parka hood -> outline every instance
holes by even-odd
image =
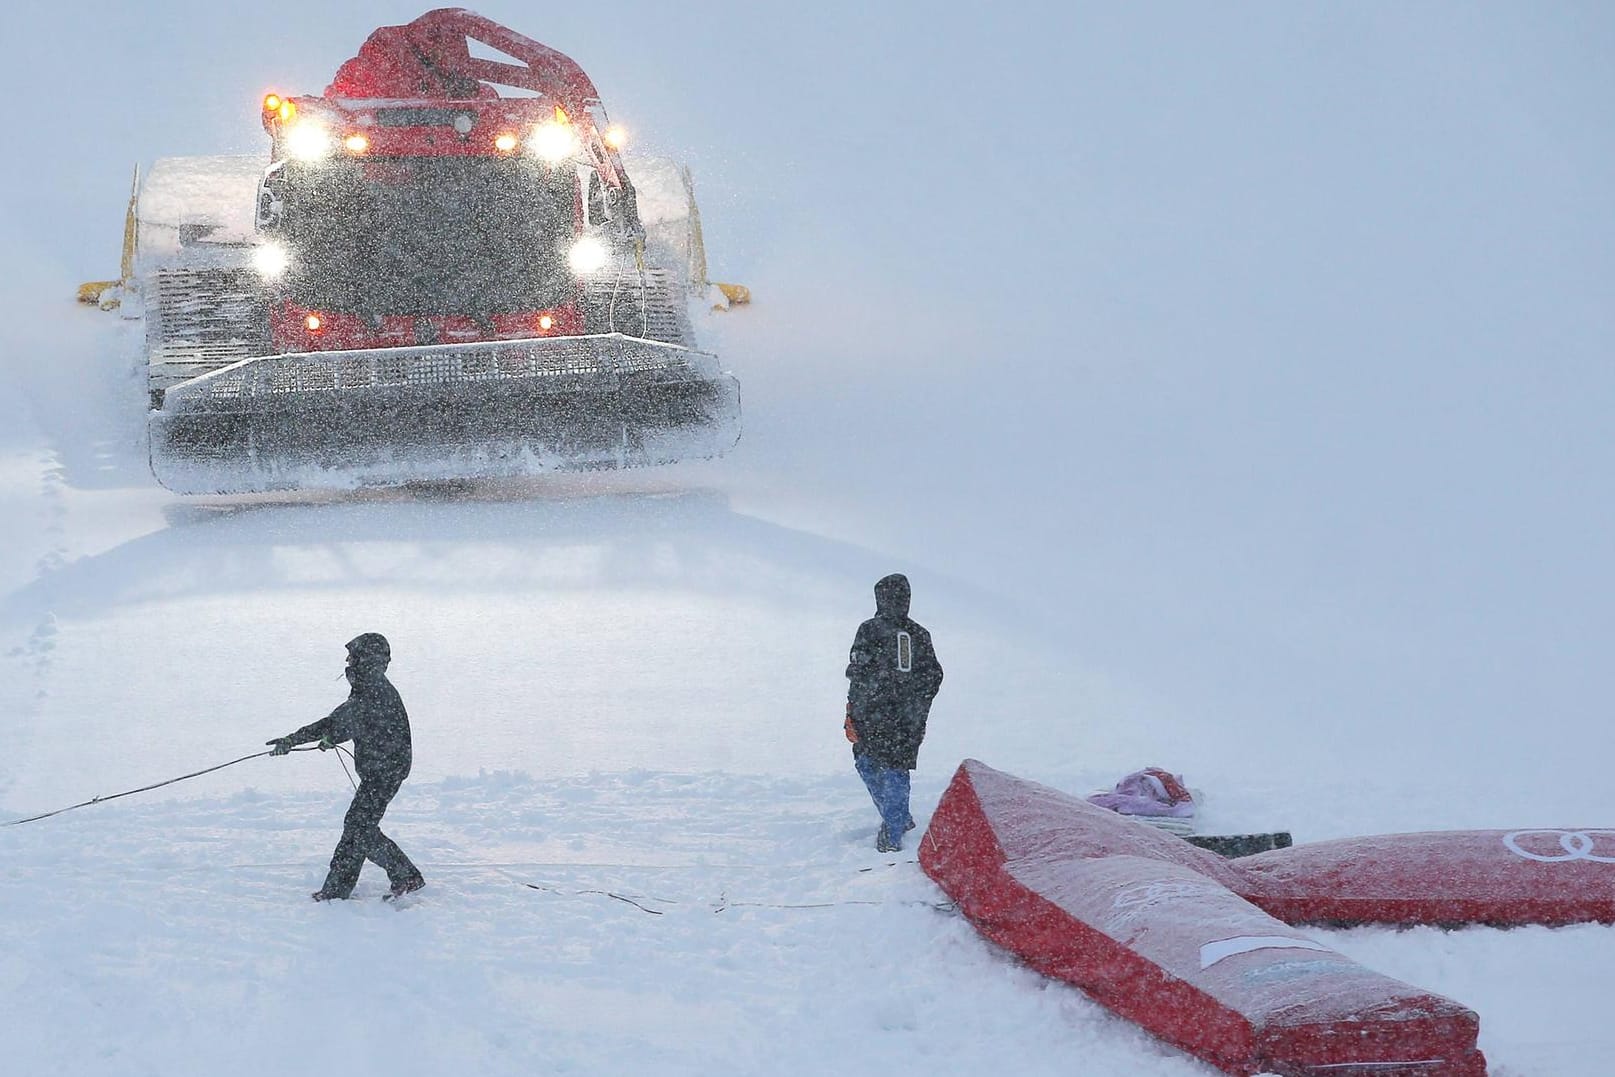
[[[907,577],[900,573],[894,573],[883,578],[874,585],[877,612],[882,615],[906,619],[909,611],[911,599],[911,588]]]
[[[379,633],[367,632],[356,637],[346,645],[350,658],[350,668],[358,677],[373,677],[383,674],[390,663],[390,646],[386,638]]]

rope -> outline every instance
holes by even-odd
[[[943,912],[957,911],[957,903],[915,900],[897,901],[854,899],[813,903],[779,903],[752,901],[728,901],[726,894],[721,894],[716,902],[694,902],[675,899],[640,896],[640,900],[616,892],[597,889],[566,890],[522,881],[522,885],[532,890],[566,896],[596,895],[608,897],[631,905],[651,915],[664,915],[663,910],[648,908],[641,900],[670,905],[710,904],[713,914],[720,914],[731,908],[744,907],[789,910],[802,910],[836,908],[846,906],[876,906],[897,905],[928,908]],[[888,862],[884,867],[891,868],[903,864],[914,864],[915,860]],[[858,868],[859,874],[877,869],[872,867]]]
[[[0,823],[0,827],[14,826],[49,818],[73,810],[147,791],[205,775],[245,761],[274,754],[272,750],[255,753],[195,772],[126,791],[108,795],[94,797],[86,801],[30,817]],[[313,750],[316,746],[291,748],[291,752]]]
[[[874,906],[896,905],[928,908],[944,912],[954,912],[958,906],[953,902],[932,902],[916,900],[902,901],[853,900],[832,902],[801,904],[783,904],[756,902],[728,902],[720,898],[720,902],[714,906],[713,913],[721,913],[732,907],[752,907],[794,910],[832,908],[857,905]]]
[[[725,896],[710,904],[714,914],[722,913],[731,908],[745,907],[786,910],[828,909],[849,906],[876,906],[897,905],[928,908],[944,912],[954,912],[958,906],[953,902],[863,900],[859,899],[814,903],[778,903],[747,901],[729,901]],[[627,903],[651,915],[664,915],[663,910],[653,909],[628,896],[610,891],[589,889],[581,890],[566,890],[529,883],[522,883],[526,887],[537,891],[566,896],[599,895]],[[646,898],[646,900],[675,905],[696,903],[660,898]]]
[[[351,757],[353,753],[342,745],[334,745],[338,753],[337,757],[352,787],[357,791],[358,786],[347,766],[347,762],[341,757],[345,753]]]
[[[591,890],[565,891],[530,883],[523,883],[526,887],[539,891],[567,895],[603,895],[627,903],[651,915],[663,915],[662,911],[649,908],[626,896],[609,891]]]

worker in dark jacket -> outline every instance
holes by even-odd
[[[944,677],[927,630],[908,617],[911,594],[909,580],[901,574],[891,574],[875,583],[876,616],[861,623],[852,645],[846,675],[850,681],[844,730],[853,747],[855,765],[882,819],[875,847],[882,852],[900,851],[903,833],[914,825],[909,809],[910,779],[926,729],[930,706]]]
[[[360,781],[344,820],[344,830],[334,852],[325,884],[312,895],[315,901],[350,898],[366,858],[387,871],[393,899],[424,887],[422,874],[397,845],[380,830],[379,822],[412,767],[411,729],[402,699],[384,674],[390,662],[390,644],[380,633],[364,633],[347,643],[346,677],[351,687],[349,698],[328,716],[271,742],[273,755],[283,755],[296,745],[318,742],[323,750],[352,739],[355,768]]]

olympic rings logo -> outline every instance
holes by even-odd
[[[1615,855],[1600,855],[1595,852],[1597,836],[1615,837],[1615,830],[1583,830],[1571,831],[1555,829],[1537,829],[1510,832],[1503,837],[1503,843],[1511,852],[1525,859],[1545,863],[1558,863],[1578,861],[1586,861],[1605,864],[1615,864]],[[1557,835],[1561,852],[1550,854],[1533,852],[1521,847],[1519,840],[1522,836],[1536,834]]]

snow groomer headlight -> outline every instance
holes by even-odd
[[[548,121],[535,126],[527,140],[527,146],[534,155],[549,164],[558,164],[573,157],[578,151],[579,145],[577,137],[570,124],[558,121]]]
[[[571,248],[568,255],[570,266],[573,272],[580,275],[596,272],[605,266],[608,256],[607,246],[595,237],[587,236],[578,240]]]
[[[323,123],[317,120],[305,118],[298,121],[287,129],[285,137],[287,151],[291,156],[304,161],[317,161],[328,157],[334,150],[336,141],[330,129]]]
[[[252,263],[257,272],[267,278],[275,278],[281,276],[289,266],[290,258],[287,250],[282,244],[275,242],[266,242],[257,247],[252,253]]]

